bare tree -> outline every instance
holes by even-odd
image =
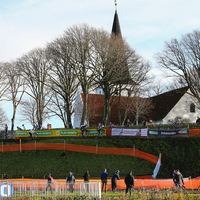
[[[167,77],[176,77],[183,82],[186,83],[189,88],[191,92],[190,94],[196,99],[196,103],[200,108],[200,31],[196,30],[192,31],[194,32],[181,36],[183,37],[179,40],[175,39],[171,39],[171,41],[169,42],[165,42],[165,45],[163,51],[155,55],[158,65],[164,69],[168,70],[171,73],[167,75],[169,76]]]
[[[46,53],[45,49],[38,48],[31,51],[25,55],[18,59],[17,58],[16,64],[21,72],[25,80],[29,90],[26,90],[26,93],[36,101],[36,106],[37,124],[42,125],[44,113],[47,106],[53,95],[51,91],[46,85],[46,83],[50,67],[49,61],[46,57]]]
[[[11,121],[12,122],[11,127],[12,132],[14,129],[14,125],[17,108],[19,105],[21,101],[25,91],[26,87],[24,83],[25,82],[24,79],[19,71],[18,67],[17,69],[14,62],[11,63],[5,63],[4,66],[4,72],[6,76],[7,80],[9,84],[9,87],[5,93],[8,101],[12,101],[13,109],[13,115]]]
[[[48,86],[57,94],[52,102],[58,109],[54,110],[54,111],[48,106],[50,110],[58,116],[60,117],[63,122],[65,127],[67,127],[71,121],[71,117],[73,112],[73,104],[79,83],[77,80],[76,67],[72,61],[71,63],[71,57],[73,53],[72,47],[69,43],[69,41],[68,37],[64,35],[56,39],[47,45],[47,56],[50,61],[51,69],[50,68],[49,78],[49,82]],[[56,110],[58,111],[56,114]],[[60,102],[63,101],[63,103]]]

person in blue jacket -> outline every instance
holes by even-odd
[[[101,174],[102,187],[102,191],[103,193],[104,184],[105,186],[105,192],[107,192],[107,180],[108,174],[106,168]]]
[[[69,177],[68,175],[66,183],[69,184],[70,189],[70,193],[73,193],[73,186],[75,183],[75,178],[72,172],[69,172]]]
[[[113,175],[111,182],[112,191],[115,192],[117,187],[117,180],[120,180],[119,172],[121,171],[117,170],[116,170]]]

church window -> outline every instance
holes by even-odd
[[[190,112],[194,113],[195,111],[195,107],[194,103],[191,103],[190,106]]]

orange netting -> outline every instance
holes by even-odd
[[[133,156],[144,159],[151,162],[156,164],[158,160],[158,157],[152,155],[133,148],[116,148],[100,147],[77,145],[72,144],[52,143],[29,143],[31,144],[26,144],[6,145],[2,145],[2,149],[0,146],[0,152],[16,151],[33,150],[59,150],[65,150],[70,151],[88,153],[99,154],[103,154],[122,155],[126,155]]]
[[[158,189],[170,188],[174,187],[174,184],[172,179],[135,179],[135,184],[134,188],[160,188]],[[47,183],[47,179],[9,179],[8,181],[15,183],[23,182],[23,184],[27,184],[27,187],[31,185],[32,182],[37,182],[39,187]],[[198,188],[200,185],[200,180],[196,179],[184,179],[185,188],[188,189],[198,189]],[[122,179],[117,181],[117,189],[119,190],[126,189],[126,185],[125,184],[124,179]],[[55,179],[55,182],[60,183],[65,183],[66,181],[66,179]],[[108,179],[107,189],[110,190],[111,190],[111,181],[112,180]],[[102,180],[98,179],[90,179],[90,182],[99,182]],[[83,181],[83,179],[76,179],[76,183],[78,181]],[[0,180],[0,182],[4,182],[8,180]],[[55,184],[54,183],[53,186],[53,190],[55,186]],[[17,187],[17,186],[18,185],[14,186]]]

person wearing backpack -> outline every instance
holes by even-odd
[[[132,171],[129,171],[129,172],[125,178],[126,190],[126,195],[128,193],[128,189],[130,189],[130,196],[132,193],[132,189],[134,186],[134,178],[132,174]]]
[[[69,177],[68,175],[66,183],[70,185],[70,193],[73,193],[73,186],[75,183],[75,178],[73,174],[71,173],[73,172],[69,172]]]
[[[49,172],[47,180],[48,182],[46,189],[46,192],[50,186],[51,194],[53,194],[52,184],[54,183],[54,181],[53,176],[52,178],[50,173]]]
[[[89,192],[89,181],[90,175],[88,170],[87,170],[84,175],[83,177],[84,179],[85,191]]]

